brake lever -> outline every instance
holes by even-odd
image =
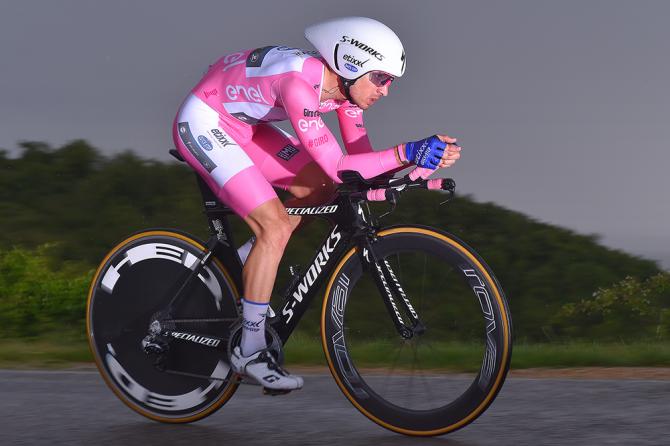
[[[450,178],[446,178],[443,182],[442,190],[443,190],[447,192],[447,199],[438,204],[440,205],[440,206],[452,200],[455,194],[455,189],[456,185],[454,180]]]
[[[398,199],[400,192],[404,187],[401,189],[395,189],[391,188],[386,190],[386,201],[391,204],[391,209],[387,212],[376,218],[380,219],[392,213],[396,210]]]

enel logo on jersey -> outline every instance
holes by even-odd
[[[270,105],[270,103],[263,97],[261,89],[258,83],[257,86],[229,85],[226,88],[226,94],[229,99],[235,101],[239,99],[245,99],[250,102],[263,103]]]
[[[324,127],[324,123],[320,118],[318,119],[313,119],[309,120],[301,119],[298,122],[298,126],[301,132],[306,132],[311,128],[318,130]]]

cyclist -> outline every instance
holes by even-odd
[[[354,169],[367,179],[411,164],[432,169],[452,166],[461,155],[456,140],[446,135],[436,135],[383,150],[373,151],[363,122],[362,113],[388,92],[392,81],[404,73],[406,62],[403,46],[395,33],[377,20],[361,17],[346,17],[326,21],[307,27],[305,36],[318,52],[280,46],[269,46],[225,55],[213,64],[181,105],[173,127],[175,145],[188,164],[199,173],[222,202],[231,207],[250,226],[255,238],[243,267],[244,296],[242,301],[243,321],[241,344],[234,348],[230,363],[234,371],[247,376],[269,389],[287,391],[302,388],[303,380],[281,368],[266,347],[265,320],[278,266],[289,238],[301,220],[301,216],[288,215],[284,207],[319,205],[327,201],[333,192],[335,183],[342,183],[337,172]],[[336,110],[346,155],[322,120],[321,115]],[[297,139],[270,123],[289,119]],[[294,197],[282,203],[278,198],[272,186],[287,190]]]

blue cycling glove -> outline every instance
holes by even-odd
[[[436,169],[442,157],[447,144],[443,142],[436,136],[432,136],[421,140],[413,142],[408,142],[405,144],[406,158],[411,162],[415,162],[416,166],[433,169]]]

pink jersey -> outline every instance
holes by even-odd
[[[341,182],[336,174],[343,170],[356,170],[366,179],[397,168],[399,164],[394,149],[373,151],[363,123],[362,110],[348,101],[320,100],[324,73],[324,61],[314,52],[281,46],[268,46],[226,55],[213,64],[203,78],[191,92],[218,113],[228,133],[242,148],[254,135],[253,127],[258,124],[286,120],[290,121],[301,144],[331,179]],[[343,154],[339,144],[321,118],[321,114],[337,110],[341,131],[347,154]]]

